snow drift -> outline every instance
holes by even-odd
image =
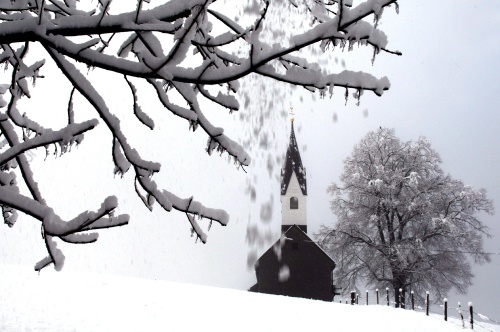
[[[310,331],[328,330],[335,331],[438,331],[457,331],[462,329],[458,322],[444,322],[442,317],[436,316],[428,317],[421,313],[384,306],[358,306],[252,293],[241,291],[152,280],[64,271],[58,273],[46,270],[38,275],[29,267],[1,265],[0,270],[0,331],[46,330],[53,331],[189,331],[193,330],[216,331],[299,331],[303,329]]]

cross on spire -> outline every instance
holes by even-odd
[[[295,113],[293,111],[293,106],[290,106],[290,110],[289,113],[291,117],[290,121],[293,122],[294,120]]]

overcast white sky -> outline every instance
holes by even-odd
[[[337,91],[333,98],[321,100],[302,89],[295,89],[289,98],[276,94],[273,112],[280,113],[293,104],[296,114],[296,132],[308,178],[308,224],[312,234],[322,224],[332,224],[335,219],[329,209],[328,185],[339,178],[343,161],[366,132],[382,126],[395,128],[398,136],[405,141],[425,135],[442,157],[444,171],[476,188],[484,187],[495,203],[496,211],[500,210],[500,180],[497,173],[500,162],[500,152],[498,127],[500,123],[500,101],[497,90],[500,85],[500,41],[496,33],[500,30],[500,2],[439,0],[428,2],[400,0],[400,14],[396,15],[393,8],[386,10],[380,25],[389,37],[389,48],[403,51],[403,57],[380,54],[371,67],[371,49],[335,55],[351,70],[366,70],[377,76],[388,76],[392,86],[381,98],[365,92],[358,107],[352,98],[344,107],[343,91]],[[201,132],[189,133],[186,123],[164,112],[151,91],[143,91],[140,100],[146,104],[157,125],[154,132],[137,127],[136,123],[124,117],[125,126],[134,136],[134,142],[144,153],[143,157],[162,162],[162,172],[155,177],[160,184],[182,196],[192,196],[209,206],[224,208],[231,214],[231,221],[227,227],[213,226],[206,245],[194,244],[185,215],[178,213],[166,213],[157,207],[151,214],[135,195],[131,173],[120,180],[112,178],[111,138],[102,125],[87,136],[78,149],[60,158],[35,161],[35,176],[49,202],[64,216],[70,217],[84,209],[95,209],[108,194],[119,193],[120,212],[131,213],[131,225],[114,230],[103,231],[97,244],[78,247],[60,244],[67,256],[65,270],[80,269],[245,289],[255,282],[254,273],[247,268],[248,247],[245,241],[247,225],[253,223],[278,235],[281,220],[279,200],[278,167],[270,177],[265,165],[269,152],[275,157],[284,154],[289,136],[289,121],[284,116],[271,116],[262,124],[274,132],[272,149],[252,149],[254,164],[245,173],[228,164],[226,156],[207,156],[204,152],[207,137]],[[13,229],[0,228],[0,262],[32,265],[45,255],[38,222],[22,217]],[[494,300],[500,293],[500,256],[492,256],[492,264],[473,268],[477,278],[462,302],[472,301],[486,308],[481,311],[494,317]],[[33,98],[45,110],[38,121],[42,122],[50,108],[51,115],[61,111],[63,123],[69,87],[56,94],[53,80],[64,78],[53,75],[48,83],[38,82],[39,95]],[[110,91],[106,97],[117,112],[131,108],[131,101],[122,94],[129,89],[118,75],[112,80],[95,80],[94,85]],[[229,116],[218,108],[206,115],[221,122],[234,137],[247,138],[251,131],[238,114]],[[495,238],[486,241],[486,251],[500,252],[500,225],[495,217],[484,216]],[[272,201],[272,218],[264,225],[260,219],[260,205]],[[84,102],[80,100],[76,120],[93,117]],[[250,183],[257,188],[257,199],[253,203],[245,191]],[[259,105],[262,92],[250,89],[252,81],[248,81],[249,91],[254,91],[251,102]],[[240,113],[255,112],[255,107],[241,109]],[[47,99],[49,93],[64,97]],[[280,98],[288,99],[281,106]]]

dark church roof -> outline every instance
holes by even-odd
[[[293,172],[295,172],[303,195],[307,195],[306,171],[302,164],[302,163],[297,143],[294,132],[293,121],[291,123],[291,132],[289,144],[286,154],[284,166],[281,173],[281,195],[285,195],[287,191]]]
[[[255,265],[255,270],[257,279],[257,283],[249,289],[249,291],[261,293],[307,298],[328,301],[332,301],[335,294],[335,288],[333,285],[332,272],[335,267],[335,262],[305,233],[297,226],[297,225],[293,225],[282,235],[280,239],[265,252],[257,261]]]
[[[336,265],[332,258],[314,241],[297,225],[292,225],[283,233],[282,237],[273,244],[257,261],[257,266],[261,260],[266,259],[270,256],[276,256],[276,247],[282,247],[284,242],[291,241],[302,242],[307,245],[308,245],[312,252],[320,257],[332,265],[332,269],[334,269]]]

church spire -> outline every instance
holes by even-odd
[[[307,234],[307,219],[306,206],[307,190],[306,171],[303,166],[296,138],[294,130],[294,121],[292,117],[291,122],[291,130],[289,143],[281,173],[281,193],[282,215],[282,232],[286,232],[291,226],[296,225]]]
[[[291,122],[291,130],[289,143],[288,148],[286,154],[285,161],[282,169],[281,180],[281,195],[285,195],[287,191],[293,172],[296,176],[301,190],[303,195],[307,195],[306,171],[302,164],[301,158],[296,139],[294,131],[294,120],[292,117]]]

